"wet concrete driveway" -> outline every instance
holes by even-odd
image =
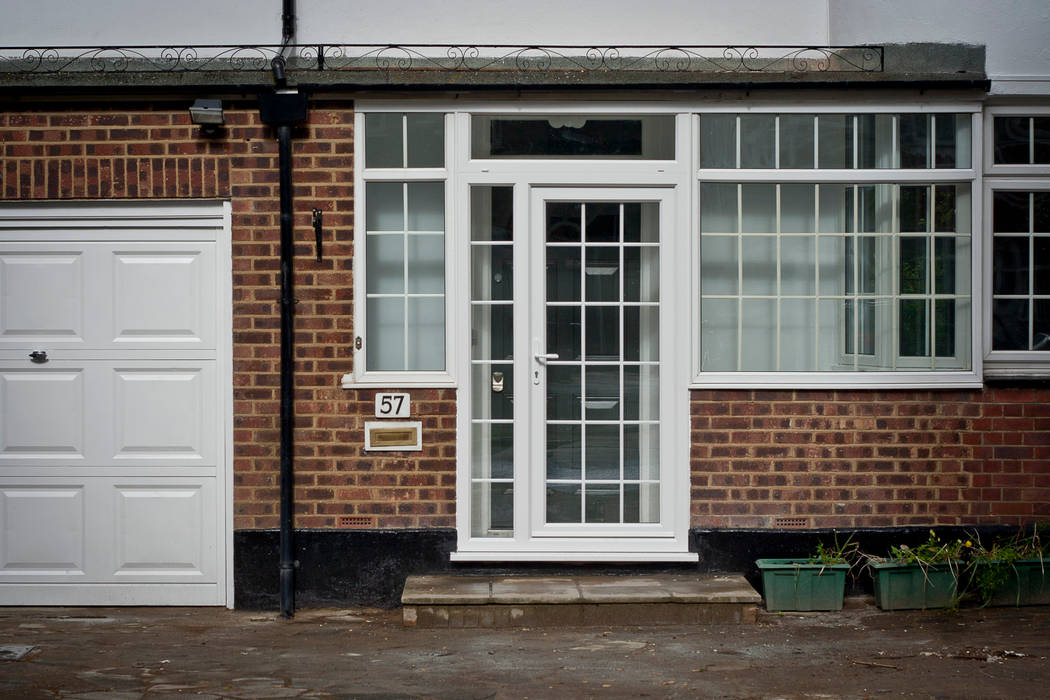
[[[399,611],[305,610],[288,622],[267,613],[200,608],[0,608],[0,698],[132,699],[189,696],[200,698],[789,698],[854,697],[1045,698],[1050,690],[1050,607],[949,612],[881,612],[867,604],[840,613],[760,614],[758,624],[540,629],[405,629]]]

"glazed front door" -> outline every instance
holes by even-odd
[[[471,543],[502,537],[498,548],[588,554],[638,552],[671,535],[669,496],[660,455],[669,453],[661,421],[670,410],[661,347],[673,337],[663,314],[662,269],[673,266],[665,240],[671,227],[671,191],[654,188],[529,188],[526,208],[513,209],[513,189],[484,186],[471,191]],[[514,226],[512,212],[527,213],[528,225]]]

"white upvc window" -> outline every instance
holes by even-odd
[[[984,235],[986,253],[983,269],[985,287],[984,372],[985,376],[1050,377],[1050,106],[996,106],[988,109],[985,128]]]
[[[979,170],[973,166],[980,120],[973,106],[922,111],[905,108],[891,112],[808,113],[804,112],[701,113],[699,118],[698,195],[699,323],[695,386],[740,387],[779,386],[919,386],[960,387],[980,385],[979,310],[974,304],[979,242],[971,234],[980,209],[975,189]]]
[[[356,114],[355,169],[355,353],[354,372],[343,377],[343,385],[428,386],[452,386],[454,382],[449,359],[453,342],[446,287],[454,264],[448,233],[452,224],[452,197],[447,164],[453,153],[452,129],[445,124],[450,117],[440,111],[363,111]]]

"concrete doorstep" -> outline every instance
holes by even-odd
[[[407,626],[434,628],[461,627],[552,627],[604,625],[709,624],[754,623],[762,598],[741,575],[690,576],[667,574],[637,576],[412,576],[407,579],[402,598],[403,623]]]

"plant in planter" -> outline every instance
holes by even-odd
[[[982,606],[1012,606],[1050,604],[1050,542],[1045,543],[1040,539],[1040,526],[1033,526],[1031,534],[1026,534],[1024,529],[1019,530],[1013,537],[996,539],[990,546],[983,545],[978,536],[974,533],[969,566],[970,581]]]
[[[873,572],[876,605],[882,610],[945,608],[954,607],[958,604],[958,583],[965,543],[960,540],[944,542],[931,530],[927,541],[915,547],[901,545],[891,547],[890,556],[885,559],[871,557],[870,565]]]
[[[756,564],[762,573],[765,603],[768,611],[825,611],[842,609],[846,575],[852,567],[851,560],[855,561],[858,557],[858,547],[851,537],[840,545],[836,534],[834,545],[829,546],[819,542],[814,554],[807,558],[757,559]]]

